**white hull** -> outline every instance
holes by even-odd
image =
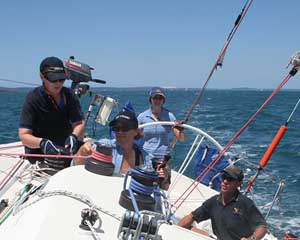
[[[38,178],[32,176],[34,171],[31,165],[25,160],[20,168],[9,181],[5,181],[6,186],[0,193],[0,199],[9,199],[9,204],[14,212],[7,217],[0,226],[0,233],[1,239],[24,239],[28,240],[47,239],[70,239],[74,240],[79,239],[118,239],[118,230],[124,214],[126,210],[119,205],[119,200],[123,187],[124,178],[119,176],[112,176],[108,177],[95,174],[88,171],[82,166],[78,166],[70,167],[59,172],[53,176],[47,179],[42,177]],[[192,211],[208,198],[218,193],[202,184],[198,184],[196,188],[175,213],[175,218],[179,219]],[[158,229],[158,234],[165,240],[184,239],[197,240],[214,239],[177,226],[166,223],[162,223]],[[82,219],[81,215],[82,209],[92,207],[97,211],[100,220],[97,220],[94,226],[94,234],[92,231],[84,230],[79,227]],[[182,176],[177,184],[173,186],[168,198],[171,204],[175,203],[180,196],[194,181],[186,176]],[[49,181],[44,184],[42,189],[39,189],[43,195],[39,195],[38,191],[30,195],[28,200],[22,203],[18,194],[23,191],[24,186],[30,182],[36,186],[40,186],[43,181]],[[7,178],[7,174],[10,170],[9,166],[14,166],[19,160],[18,158],[6,156],[0,156],[0,169],[6,172],[1,172],[1,177],[0,181]],[[3,149],[4,145],[0,145],[0,152],[6,152],[21,153],[24,149],[19,147],[8,149]],[[202,224],[197,226],[212,235],[209,221],[201,223]],[[176,182],[178,178],[175,180],[177,173],[172,171],[172,178],[171,182]],[[276,239],[272,235],[268,235],[264,238],[269,240]],[[0,220],[5,212],[5,211],[0,214]],[[16,145],[19,143],[14,143],[11,145]]]

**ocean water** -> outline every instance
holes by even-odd
[[[290,231],[300,236],[300,139],[300,107],[295,112],[288,124],[288,129],[266,167],[264,172],[260,174],[254,186],[255,200],[260,206],[271,201],[277,188],[277,184],[282,180],[286,185],[279,202],[274,207],[267,219],[270,229],[280,240],[283,236],[285,231]],[[257,110],[273,91],[245,90],[207,90],[193,112],[188,123],[193,126],[201,128],[215,138],[224,147],[234,135]],[[292,91],[282,90],[277,94],[236,141],[229,150],[229,154],[241,158],[249,170],[248,177],[255,173],[255,169],[280,126],[285,124],[300,95],[300,91]],[[16,90],[8,92],[0,92],[0,123],[0,143],[6,143],[18,140],[18,124],[20,112],[27,90]],[[117,100],[118,104],[113,113],[118,112],[127,100],[130,100],[137,114],[149,107],[148,89],[122,89],[96,88],[95,92],[104,96],[109,96]],[[178,119],[183,119],[198,91],[190,89],[168,89],[167,94],[166,107],[175,114]],[[107,128],[94,123],[93,113],[88,122],[87,134],[92,135],[96,138],[108,136]],[[176,168],[179,164],[184,154],[184,149],[187,143],[183,143],[174,150],[176,156],[171,164]],[[83,109],[85,113],[92,98],[84,95],[81,99]],[[262,209],[265,215],[266,210]]]

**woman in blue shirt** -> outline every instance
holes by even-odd
[[[144,128],[143,131],[145,143],[143,144],[143,148],[148,154],[152,154],[154,158],[162,159],[170,153],[170,133],[172,132],[177,140],[181,141],[185,141],[185,134],[182,127],[178,126],[181,124],[176,119],[174,115],[170,111],[163,107],[166,100],[166,95],[164,89],[159,87],[153,87],[150,91],[149,96],[150,108],[138,115],[138,121],[140,125],[146,123],[160,121],[174,121],[175,123],[174,127],[158,125]]]

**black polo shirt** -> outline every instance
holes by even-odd
[[[231,200],[226,206],[223,206],[220,194],[212,197],[204,202],[199,208],[192,212],[193,218],[197,223],[204,220],[211,219],[213,232],[220,240],[239,240],[243,237],[250,237],[258,226],[263,225],[267,226],[266,222],[264,218],[255,205],[252,200],[241,194],[238,191],[236,197]]]
[[[55,102],[52,97],[45,92],[43,86],[36,88],[29,92],[25,100],[21,114],[19,126],[21,128],[26,128],[32,130],[33,136],[49,139],[58,145],[63,146],[66,138],[73,132],[72,124],[74,123],[83,120],[84,116],[81,110],[79,101],[69,88],[63,87],[61,91],[63,101],[58,106]],[[25,147],[25,153],[34,153],[38,154],[42,153],[41,149],[32,149]],[[43,160],[35,158],[35,159],[30,158],[29,160],[33,163],[37,160]]]

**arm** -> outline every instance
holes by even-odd
[[[176,120],[174,126],[172,128],[173,133],[176,139],[180,141],[185,141],[185,137],[186,137],[185,135],[184,128],[179,125],[181,125],[180,121]]]
[[[267,232],[267,230],[268,230],[266,225],[262,225],[258,226],[251,236],[247,238],[248,237],[244,237],[240,239],[242,240],[259,240],[263,238]]]
[[[243,237],[242,239],[246,240],[249,239],[254,240],[258,240],[262,239],[267,232],[268,231],[267,226],[267,224],[263,216],[253,202],[251,200],[252,205],[251,206],[248,210],[249,221],[249,225],[252,226],[251,229],[255,229],[251,236]]]
[[[83,140],[84,136],[84,131],[85,123],[82,119],[82,121],[79,121],[72,124],[73,128],[72,134],[76,135],[79,140]]]
[[[168,164],[162,163],[158,165],[156,170],[159,175],[159,178],[163,179],[160,186],[163,190],[168,190],[170,183],[169,171],[167,165]]]
[[[76,155],[81,156],[87,156],[92,154],[92,144],[90,142],[86,142],[85,144],[80,147]],[[84,165],[86,160],[87,159],[83,159],[77,158],[76,157],[72,160],[74,161],[74,165]]]
[[[42,139],[43,138],[33,136],[32,131],[32,130],[24,128],[19,128],[19,137],[23,145],[24,145],[30,148],[40,148],[40,143]]]
[[[184,228],[190,229],[192,224],[194,221],[192,213],[190,213],[190,214],[184,217],[179,221],[178,225]]]

